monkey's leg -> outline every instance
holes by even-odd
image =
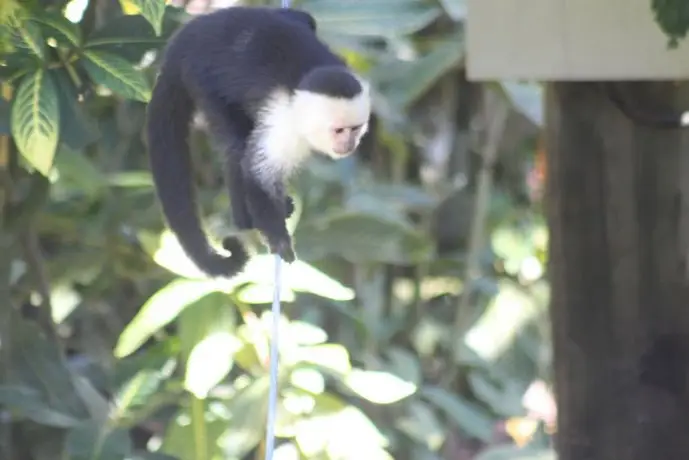
[[[286,227],[286,221],[287,202],[283,187],[277,177],[269,183],[258,177],[253,167],[251,157],[247,157],[242,162],[242,170],[244,174],[245,198],[252,221],[257,229],[265,236],[272,253],[277,253],[289,264],[296,259],[292,245],[291,239]]]

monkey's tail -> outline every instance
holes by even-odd
[[[175,233],[182,248],[199,269],[211,276],[232,277],[240,273],[244,268],[248,260],[248,254],[245,248],[237,238],[226,238],[222,245],[231,252],[231,256],[225,257],[212,248],[202,228],[201,221],[198,214],[193,183],[192,166],[188,143],[188,139],[194,108],[194,104],[187,90],[176,75],[167,75],[163,73],[158,78],[147,111],[147,136],[152,174],[162,209],[171,230]]]

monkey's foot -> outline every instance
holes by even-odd
[[[291,240],[289,238],[281,239],[270,247],[272,254],[278,254],[285,262],[290,263],[294,262],[296,260],[296,256],[291,244]]]

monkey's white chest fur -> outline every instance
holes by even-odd
[[[300,133],[298,125],[300,121],[295,115],[290,103],[289,95],[284,92],[276,92],[270,99],[261,111],[258,118],[256,137],[254,138],[256,153],[253,163],[254,170],[258,177],[271,183],[277,178],[284,179],[291,175],[304,161],[311,154],[311,148]]]

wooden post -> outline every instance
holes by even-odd
[[[689,129],[660,130],[642,126],[627,118],[612,104],[599,83],[550,83],[546,103],[546,142],[549,159],[548,172],[547,216],[550,228],[550,266],[556,395],[558,403],[557,447],[560,460],[689,460],[689,403],[687,379],[689,364],[689,288],[687,260],[689,236]],[[638,109],[650,113],[676,113],[689,106],[689,84],[655,83],[626,83],[627,97]]]

